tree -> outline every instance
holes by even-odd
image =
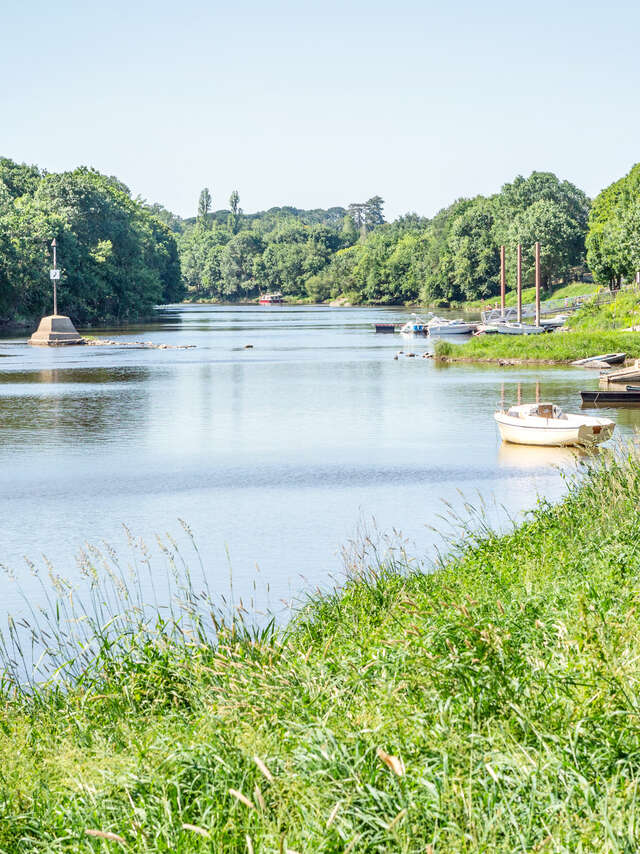
[[[384,201],[381,197],[376,195],[364,203],[364,223],[368,233],[385,222],[383,212]]]
[[[637,211],[640,200],[640,164],[636,164],[627,175],[605,188],[595,199],[590,213],[587,240],[587,259],[597,281],[611,285],[619,285],[623,278],[632,278],[640,268],[640,262],[637,256]]]
[[[239,195],[237,190],[234,190],[231,194],[229,200],[230,212],[228,222],[230,233],[236,235],[240,226],[240,218],[242,214],[242,210],[239,206]]]
[[[211,195],[209,189],[205,187],[201,192],[199,198],[197,219],[203,225],[207,225],[209,214],[211,209],[212,201]]]

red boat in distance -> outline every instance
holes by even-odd
[[[276,305],[284,303],[284,299],[282,293],[279,292],[275,293],[269,293],[260,295],[259,300],[259,304],[264,305]]]

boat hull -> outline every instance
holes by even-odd
[[[609,439],[613,433],[615,425],[611,422],[600,424],[589,424],[554,426],[523,424],[517,424],[507,416],[502,417],[495,415],[502,440],[515,444],[559,447],[596,445]]]
[[[429,334],[432,336],[438,336],[440,335],[447,336],[455,334],[470,334],[475,330],[476,326],[475,324],[455,324],[457,325],[429,326]]]

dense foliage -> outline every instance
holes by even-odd
[[[640,163],[634,166],[628,174],[605,189],[594,200],[589,219],[589,232],[587,240],[588,262],[598,281],[618,286],[623,279],[632,279],[640,269]]]
[[[584,247],[589,201],[583,192],[567,181],[559,181],[554,174],[533,172],[529,178],[518,177],[494,196],[458,200],[428,221],[412,214],[375,230],[352,248],[337,254],[330,266],[310,283],[315,293],[326,297],[344,291],[356,299],[385,303],[420,300],[426,302],[470,300],[492,296],[499,292],[499,246],[506,245],[507,271],[510,286],[515,288],[515,261],[517,243],[523,245],[523,277],[525,285],[534,282],[533,248],[536,241],[541,241],[542,282],[545,288],[581,269],[584,263]]]
[[[153,305],[182,299],[183,291],[176,240],[170,229],[145,205],[132,198],[127,188],[116,179],[83,167],[60,174],[42,172],[37,168],[0,158],[0,312],[3,317],[33,319],[52,311],[52,296],[48,270],[51,266],[51,242],[55,237],[58,248],[58,263],[62,273],[59,288],[59,309],[77,322],[126,319],[151,313]]]
[[[494,196],[458,200],[429,220],[410,213],[387,225],[383,219],[383,200],[377,195],[367,201],[325,211],[300,211],[294,208],[278,208],[248,217],[239,210],[237,192],[231,197],[229,210],[210,213],[210,194],[206,187],[200,196],[197,219],[186,222],[180,242],[183,274],[187,289],[194,298],[232,299],[253,297],[263,290],[279,289],[286,295],[320,301],[343,296],[354,302],[390,303],[470,300],[489,297],[499,291],[499,246],[506,245],[510,283],[515,284],[515,255],[517,243],[523,244],[524,282],[530,285],[534,273],[533,246],[538,239],[542,244],[542,280],[545,287],[582,268],[589,201],[583,192],[567,181],[560,182],[553,173],[533,173],[527,180],[519,176]]]

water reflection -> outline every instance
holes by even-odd
[[[589,451],[577,448],[563,447],[527,446],[502,441],[498,450],[498,462],[501,467],[528,469],[542,469],[554,466],[562,468],[575,468],[580,462],[595,458],[599,452],[597,448]]]

